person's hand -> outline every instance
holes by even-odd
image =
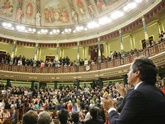
[[[120,84],[118,83],[115,84],[117,90],[120,94],[120,95],[124,97],[125,96],[125,92],[124,85],[123,83]]]
[[[124,89],[125,89],[125,93],[127,93],[127,92],[131,87],[131,85],[126,85]]]
[[[101,101],[103,105],[104,109],[109,110],[111,108],[115,108],[115,102],[111,99],[109,95],[108,94],[105,98],[101,98]]]

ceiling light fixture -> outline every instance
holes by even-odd
[[[125,15],[124,14],[122,11],[116,11],[112,13],[110,17],[114,20],[119,18]]]

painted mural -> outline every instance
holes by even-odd
[[[30,4],[27,4],[26,9],[26,16],[28,17],[32,17],[33,13],[33,7],[32,3],[28,3]]]
[[[117,1],[119,0],[94,0],[97,8],[99,11],[100,12],[102,12],[108,9],[109,7],[110,6]]]
[[[35,25],[35,13],[37,13],[36,8],[36,0],[28,0],[22,1],[24,0],[18,0],[18,2],[16,10],[16,22],[19,23],[28,24]]]
[[[85,20],[89,18],[88,10],[87,9],[87,5],[85,0],[68,0],[69,5],[71,9],[71,18],[72,22],[77,23],[78,23]]]
[[[97,15],[97,11],[94,5],[90,0],[86,0],[88,11],[91,18],[95,18]]]
[[[99,14],[104,13],[111,5],[117,1],[121,1],[119,0],[0,0],[0,18],[6,19],[9,20],[14,21],[17,23],[27,24],[31,25],[40,26],[57,26],[62,25],[77,24],[92,19],[99,17]]]
[[[76,5],[78,8],[80,14],[84,15],[85,14],[85,10],[84,3],[83,4],[82,0],[75,0],[77,5]]]
[[[1,0],[0,3],[0,15],[7,17],[12,17],[13,13],[13,9],[15,5],[14,4],[14,0]]]
[[[69,15],[67,9],[66,4],[60,0],[49,0],[49,2],[47,2],[47,3],[44,7],[43,16],[44,14],[44,23],[58,24],[63,23],[69,23],[70,21]]]
[[[22,22],[22,18],[23,14],[22,9],[23,8],[19,7],[16,14],[16,22],[21,23]]]

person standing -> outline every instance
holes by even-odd
[[[120,114],[116,111],[114,103],[109,96],[106,96],[106,98],[102,98],[103,105],[104,107],[108,112],[108,117],[111,124],[165,124],[165,118],[164,120],[165,114],[165,96],[162,91],[155,86],[157,73],[157,69],[155,65],[152,60],[149,59],[144,57],[139,57],[131,64],[130,69],[127,75],[128,75],[128,83],[134,86],[134,90],[129,93],[126,99],[126,101],[123,109]]]

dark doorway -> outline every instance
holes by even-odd
[[[98,58],[98,45],[92,45],[94,46],[90,46],[89,48],[91,59],[92,60],[96,61]],[[102,59],[103,46],[103,44],[100,44],[101,57]]]
[[[6,52],[2,51],[0,51],[0,63],[2,63],[2,60],[5,60],[5,56]]]
[[[144,38],[143,40],[141,40],[143,50],[144,49],[146,49],[146,40]]]
[[[150,36],[149,38],[149,42],[150,46],[152,46],[153,36]]]
[[[55,56],[46,56],[46,61],[50,61],[48,60],[53,61],[55,58]]]

